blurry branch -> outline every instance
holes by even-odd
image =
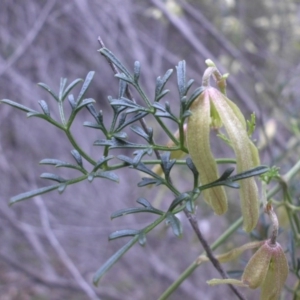
[[[79,271],[76,267],[73,262],[63,248],[56,237],[51,228],[47,210],[40,196],[37,196],[34,201],[37,206],[39,210],[41,223],[47,237],[51,245],[56,252],[61,261],[67,268],[83,291],[88,295],[90,299],[95,300],[100,300],[96,293],[92,288],[85,280],[82,276]]]
[[[19,58],[24,54],[27,49],[38,35],[46,21],[49,14],[56,2],[56,0],[48,0],[46,4],[42,10],[39,16],[34,25],[18,48],[15,51],[8,59],[5,64],[0,71],[0,76],[2,76]]]
[[[194,216],[186,209],[184,209],[184,212],[190,223],[197,237],[205,251],[207,256],[215,268],[219,273],[223,279],[225,279],[229,278],[226,272],[223,268],[218,260],[214,255],[211,248],[206,240],[203,236],[201,231],[198,225],[198,223]],[[229,283],[229,287],[237,297],[241,300],[245,300],[246,299],[243,294],[242,294],[238,291],[236,287]]]
[[[19,271],[23,273],[32,280],[36,282],[44,285],[50,288],[56,288],[67,289],[74,292],[74,291],[79,292],[83,292],[81,288],[75,282],[59,277],[54,278],[52,277],[48,277],[44,275],[39,272],[38,273],[27,267],[25,267],[25,264],[16,261],[6,254],[0,253],[0,259],[14,269]],[[96,293],[102,296],[111,299],[119,300],[121,295],[117,294],[112,291],[107,289],[108,290],[101,289],[101,292]]]
[[[225,73],[221,66],[221,64],[217,58],[200,42],[198,37],[193,33],[192,29],[188,27],[187,23],[182,20],[177,16],[168,11],[164,4],[158,0],[151,0],[152,3],[161,10],[175,28],[181,33],[183,38],[194,48],[196,52],[200,53],[202,57],[206,59],[211,58],[216,64],[220,66],[221,73]],[[249,97],[247,92],[243,88],[234,78],[229,76],[227,80],[228,83],[237,96],[244,104],[250,111],[256,111],[258,117],[260,114],[259,109],[254,101]]]
[[[28,242],[31,246],[38,258],[42,264],[45,271],[46,272],[52,276],[56,273],[55,272],[52,266],[49,262],[49,259],[47,255],[44,247],[40,240],[37,236],[37,233],[35,229],[31,226],[25,223],[18,221],[17,219],[5,204],[1,204],[0,208],[0,212],[5,219],[10,222],[10,224],[16,231],[21,233],[26,238]]]

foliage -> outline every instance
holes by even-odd
[[[299,161],[285,176],[280,176],[276,167],[258,166],[248,169],[243,168],[238,174],[232,175],[234,168],[229,167],[219,176],[210,182],[204,182],[201,177],[202,172],[206,172],[204,164],[200,167],[189,157],[184,160],[178,158],[177,154],[187,155],[191,150],[190,142],[187,146],[185,142],[186,131],[191,130],[191,125],[186,129],[185,123],[191,119],[193,112],[192,107],[207,91],[205,86],[198,87],[191,91],[194,80],[186,80],[186,61],[179,62],[176,69],[179,98],[178,104],[179,110],[178,115],[168,101],[162,102],[170,91],[165,88],[174,70],[168,70],[164,75],[157,77],[153,102],[140,85],[141,65],[137,60],[134,64],[132,74],[111,51],[103,47],[99,51],[117,70],[115,75],[119,80],[119,91],[116,97],[108,96],[108,101],[113,113],[112,120],[107,120],[105,114],[95,108],[95,99],[84,98],[96,72],[90,71],[84,80],[76,79],[67,86],[67,79],[61,78],[60,87],[57,93],[45,83],[39,83],[40,87],[50,94],[57,104],[60,120],[53,118],[46,100],[39,100],[41,111],[36,111],[16,102],[6,99],[0,101],[27,113],[27,117],[41,118],[64,132],[74,149],[70,152],[76,162],[71,163],[54,158],[44,158],[39,164],[74,170],[74,178],[64,178],[55,173],[43,173],[40,177],[56,183],[17,195],[10,199],[10,205],[55,190],[62,194],[67,187],[85,180],[91,182],[99,178],[119,182],[118,169],[129,168],[145,174],[137,184],[138,187],[152,186],[165,186],[173,196],[173,200],[166,210],[154,207],[152,201],[141,197],[136,200],[138,206],[121,209],[111,214],[111,220],[130,214],[147,213],[156,216],[155,220],[142,229],[133,229],[125,228],[114,232],[109,236],[110,240],[126,237],[132,238],[104,263],[95,274],[93,281],[96,286],[107,271],[135,244],[145,245],[147,234],[159,225],[164,222],[170,227],[177,238],[183,235],[181,220],[176,216],[183,211],[190,222],[209,259],[228,283],[236,283],[229,279],[212,252],[240,227],[243,218],[237,219],[218,239],[215,243],[209,246],[203,237],[194,217],[195,202],[203,191],[212,191],[217,187],[224,186],[238,190],[250,178],[260,176],[263,183],[264,198],[262,202],[263,208],[270,207],[269,199],[282,188],[284,197],[282,202],[273,201],[273,206],[283,206],[287,212],[291,228],[290,247],[284,247],[288,252],[291,263],[290,271],[300,280],[300,265],[295,248],[300,242],[300,224],[296,214],[300,207],[293,204],[288,187],[288,181],[299,171],[300,165]],[[102,157],[91,157],[83,149],[72,133],[71,128],[79,112],[86,108],[92,119],[82,124],[86,127],[98,130],[103,137],[93,142],[94,146],[101,147]],[[226,121],[226,113],[221,117],[222,111],[212,108],[208,110],[221,118],[230,138],[220,134],[222,139],[236,150],[237,161],[227,158],[214,160],[219,164],[230,163],[242,164],[243,153],[237,151],[238,135],[230,136],[230,126]],[[187,166],[193,178],[190,189],[186,190],[172,182],[172,173],[174,165]],[[199,260],[190,267],[161,295],[160,299],[165,299],[200,265]],[[160,128],[171,140],[166,146],[156,142],[154,129],[147,125],[146,120],[151,117],[156,121]],[[226,81],[228,73],[217,79],[218,97],[226,95]],[[252,136],[255,126],[254,114],[247,123],[248,128],[244,137]],[[269,219],[276,232],[272,237],[275,245],[278,232],[277,216]],[[170,120],[176,125],[178,134],[172,132],[165,120]],[[128,129],[138,137],[142,142],[133,141],[129,139]],[[278,246],[280,250],[280,263],[287,272],[282,249]],[[70,92],[82,82],[82,86],[77,97]],[[271,271],[273,256],[268,255],[267,265]],[[278,180],[278,184],[268,191],[266,185]],[[241,113],[231,106],[231,109],[239,120]],[[113,155],[112,149],[120,149],[123,154]],[[138,95],[138,102],[134,100],[131,89],[133,89]],[[160,165],[162,173],[157,172],[152,166]],[[237,297],[243,299],[242,295],[231,286]],[[250,140],[246,147],[256,147]],[[285,278],[281,278],[280,287],[284,284]],[[214,68],[210,60],[207,67]],[[66,109],[66,98],[70,111]],[[205,125],[211,125],[208,118]],[[256,267],[252,264],[248,270]],[[247,278],[252,275],[247,271]],[[239,254],[249,248],[245,247]],[[297,290],[291,291],[296,295]],[[278,290],[276,296],[280,295]],[[150,158],[154,155],[155,159]]]

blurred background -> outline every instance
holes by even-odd
[[[110,1],[82,0],[65,1],[49,0],[14,1],[1,0],[0,19],[0,99],[6,98],[40,111],[38,101],[42,99],[47,101],[54,116],[58,116],[56,104],[36,83],[44,82],[58,92],[61,77],[66,77],[70,82],[77,78],[84,78],[90,69],[97,72],[87,96],[96,99],[95,108],[103,110],[105,122],[112,115],[107,100],[108,94],[116,98],[118,91],[118,82],[106,61],[97,51],[100,47],[97,38],[101,37],[106,46],[132,71],[134,60],[140,61],[142,66],[141,81],[146,92],[153,100],[156,78],[177,65],[180,60],[187,60],[187,77],[195,79],[194,89],[201,84],[201,77],[205,68],[205,59],[211,58],[223,73],[228,71],[228,97],[237,103],[248,118],[252,112],[256,112],[258,129],[254,136],[261,150],[261,164],[280,166],[282,174],[291,168],[299,158],[300,124],[299,78],[300,72],[300,3],[296,0],[239,0],[204,0],[200,1],[168,0],[114,0]],[[116,210],[136,205],[136,199],[142,196],[158,207],[164,207],[174,198],[162,188],[137,188],[139,174],[124,169],[119,171],[120,184],[100,179],[71,186],[61,195],[55,192],[8,207],[10,197],[51,183],[39,178],[42,172],[61,172],[37,163],[44,158],[55,158],[72,162],[72,147],[63,134],[40,119],[26,119],[25,113],[4,105],[0,105],[0,231],[1,236],[0,259],[0,299],[40,300],[79,299],[156,299],[196,258],[203,250],[184,216],[179,215],[183,222],[184,236],[178,240],[164,224],[150,233],[145,247],[135,246],[107,274],[96,289],[92,284],[92,275],[112,254],[124,244],[125,240],[108,242],[107,235],[116,230],[126,228],[138,229],[148,225],[152,218],[134,215],[111,221],[109,216]],[[199,268],[169,299],[234,299],[227,286],[208,288],[205,281],[220,275],[208,264]],[[210,244],[239,216],[238,194],[234,193],[226,218],[216,218],[205,204],[200,203],[197,212],[200,227]],[[88,111],[83,111],[79,115],[73,131],[80,145],[97,160],[102,155],[101,148],[93,146],[93,142],[102,135],[96,131],[82,126],[83,121],[92,121]],[[175,72],[166,87],[172,91],[166,98],[174,108],[179,106]],[[175,175],[183,190],[191,185],[191,177],[187,170],[178,168]],[[249,240],[241,231],[223,246],[228,248]],[[300,188],[295,179],[292,186],[294,199],[299,199]],[[155,131],[158,142],[167,143],[167,137]],[[221,148],[216,148],[214,153],[220,157],[226,156]],[[237,264],[228,266],[228,270],[241,267]],[[252,300],[257,293],[250,292]]]

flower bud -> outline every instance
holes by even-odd
[[[258,150],[249,138],[247,133],[245,120],[239,108],[223,94],[215,88],[208,86],[202,93],[193,103],[190,109],[192,113],[188,120],[187,142],[190,155],[200,175],[201,184],[204,185],[214,181],[219,178],[217,167],[215,160],[211,152],[209,135],[211,126],[215,127],[219,127],[223,124],[227,133],[230,143],[235,153],[237,165],[237,172],[244,172],[258,165],[259,161]],[[244,223],[243,227],[245,231],[250,232],[256,225],[258,220],[259,212],[258,190],[254,178],[248,178],[240,181],[240,193],[242,212]],[[217,214],[221,214],[227,211],[227,201],[225,192],[223,187],[214,187],[204,191],[204,198],[212,207]]]
[[[205,89],[195,101],[191,104],[190,110],[192,114],[188,119],[187,142],[190,155],[199,173],[200,180],[202,185],[215,181],[219,177],[216,163],[211,151],[209,138],[211,121],[211,104],[209,90]],[[203,192],[205,201],[211,206],[216,214],[221,215],[227,211],[227,199],[224,188],[225,187],[219,186],[204,190]],[[217,114],[215,114],[215,120],[217,120]]]
[[[285,255],[280,245],[276,242],[272,244],[271,239],[264,242],[260,248],[256,252],[249,261],[243,273],[241,280],[231,279],[233,278],[223,279],[213,279],[208,281],[208,285],[228,284],[232,284],[240,286],[249,287],[253,289],[260,287],[261,291],[260,300],[275,300],[279,298],[282,289],[289,273],[288,264]],[[249,249],[250,244],[245,247]]]
[[[248,285],[249,287],[254,289],[260,286],[261,288],[261,295],[260,299],[267,300],[278,299],[278,298],[286,280],[289,272],[288,265],[285,255],[280,245],[276,242],[273,244],[268,240],[260,247],[250,260],[247,265],[242,276],[242,282]]]

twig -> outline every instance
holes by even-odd
[[[203,236],[198,225],[197,221],[191,213],[186,209],[184,209],[184,212],[190,223],[197,236],[205,251],[207,255],[207,256],[212,263],[213,265],[220,274],[223,279],[229,278],[228,277],[228,276],[217,259],[215,257],[213,254],[211,249],[207,242]],[[246,299],[233,285],[229,284],[229,286],[236,296],[241,300],[246,300]]]

